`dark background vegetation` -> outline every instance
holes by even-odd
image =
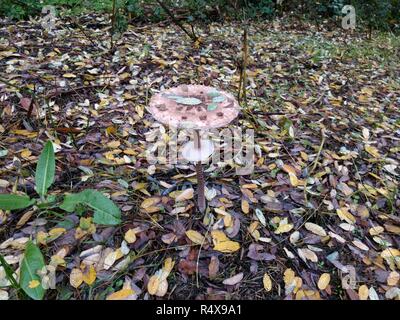
[[[342,15],[341,10],[345,4],[355,5],[358,23],[368,30],[372,29],[400,31],[400,0],[292,0],[288,1],[270,0],[164,0],[160,1],[150,0],[116,0],[117,12],[117,23],[122,29],[128,23],[134,21],[161,21],[169,18],[160,5],[160,2],[169,8],[180,20],[208,22],[213,21],[221,21],[242,19],[271,19],[277,16],[286,15],[291,15],[300,19],[308,19],[317,22],[323,19],[337,21],[338,16]],[[14,19],[25,19],[30,16],[40,15],[43,6],[52,5],[59,9],[59,13],[75,15],[88,11],[92,11],[108,13],[112,11],[113,0],[45,0],[41,1],[33,0],[1,0],[0,5],[0,16],[5,16]]]

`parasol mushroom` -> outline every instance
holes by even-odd
[[[184,145],[181,151],[182,156],[187,160],[195,163],[198,185],[198,207],[201,212],[204,212],[206,207],[205,200],[205,183],[202,162],[208,159],[212,154],[214,150],[214,146],[212,141],[201,138],[201,133],[211,129],[219,128],[228,125],[231,121],[237,117],[240,109],[239,105],[232,95],[226,92],[211,87],[199,85],[180,85],[180,86],[165,90],[152,97],[149,105],[148,110],[156,120],[164,124],[178,129],[183,128],[194,130],[194,142],[191,141]]]

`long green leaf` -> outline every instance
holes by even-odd
[[[94,210],[94,217],[93,221],[98,224],[109,225],[117,225],[121,223],[121,213],[119,209],[112,200],[109,199],[101,193],[95,190],[88,189],[76,194],[66,195],[62,204],[60,208],[66,211],[71,212],[75,210],[76,205],[81,204],[85,205],[89,207]]]
[[[39,300],[43,299],[45,293],[45,289],[41,285],[41,281],[40,276],[36,273],[40,270],[45,266],[45,262],[42,254],[40,250],[33,242],[29,241],[26,246],[25,250],[24,257],[21,263],[20,274],[20,284],[21,288],[25,291],[28,296],[35,300]],[[39,285],[31,288],[33,279],[39,281]]]
[[[42,196],[46,195],[48,189],[54,181],[55,171],[55,158],[53,146],[51,141],[48,141],[45,146],[40,156],[37,164],[35,178],[36,190],[39,195]]]
[[[27,196],[18,195],[12,194],[0,194],[0,209],[5,210],[11,210],[22,209],[28,207],[34,203],[35,201],[33,198],[32,200]]]
[[[0,266],[2,266],[5,272],[6,276],[8,280],[15,289],[20,289],[20,286],[14,276],[15,272],[14,271],[11,267],[6,261],[2,255],[0,253]]]

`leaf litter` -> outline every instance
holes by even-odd
[[[233,23],[223,25],[213,24],[207,29],[197,28],[203,40],[199,47],[193,47],[174,26],[130,26],[110,52],[106,32],[81,20],[82,27],[92,34],[91,40],[67,22],[58,24],[54,35],[44,35],[34,19],[12,25],[2,21],[0,51],[1,74],[12,86],[0,83],[1,120],[0,127],[0,194],[17,190],[30,196],[35,193],[33,173],[46,140],[51,139],[57,160],[52,195],[82,192],[86,189],[100,190],[119,207],[122,214],[111,217],[113,226],[98,225],[99,211],[92,210],[93,215],[83,215],[79,206],[92,200],[85,196],[65,204],[68,214],[50,209],[39,215],[40,209],[0,211],[0,252],[6,264],[0,267],[0,299],[16,299],[21,294],[10,276],[27,283],[33,298],[42,298],[44,286],[49,299],[184,299],[399,299],[400,240],[399,195],[400,127],[398,110],[400,105],[399,62],[385,63],[369,56],[353,57],[347,52],[342,32],[324,30],[315,37],[312,25],[300,32],[281,24],[249,25],[251,60],[248,67],[248,102],[237,124],[255,130],[255,169],[252,175],[237,176],[231,171],[239,165],[234,162],[224,163],[207,183],[206,195],[211,211],[203,217],[197,213],[193,195],[195,181],[191,175],[193,168],[146,163],[146,147],[160,135],[166,138],[166,128],[155,122],[145,111],[150,97],[161,89],[187,83],[209,85],[233,92],[238,90],[237,53],[240,49],[240,26]],[[42,271],[31,279],[20,278],[20,269],[28,267],[29,258],[40,265]],[[42,251],[45,261],[23,254],[32,244],[30,237]],[[336,49],[320,57],[314,41],[332,44]],[[100,16],[92,16],[99,25],[106,21]],[[54,287],[51,278],[51,270],[55,272]]]

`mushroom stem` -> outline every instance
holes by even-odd
[[[203,214],[206,208],[205,197],[205,183],[203,170],[201,162],[199,161],[200,162],[196,162],[196,169],[198,184],[198,203],[199,211]]]
[[[198,207],[200,212],[203,214],[206,208],[205,197],[205,183],[204,174],[202,166],[201,161],[197,161],[195,167],[196,167],[196,171],[198,184]],[[200,134],[199,130],[195,130],[194,133],[194,144],[195,148],[200,149],[201,147],[201,143]]]

